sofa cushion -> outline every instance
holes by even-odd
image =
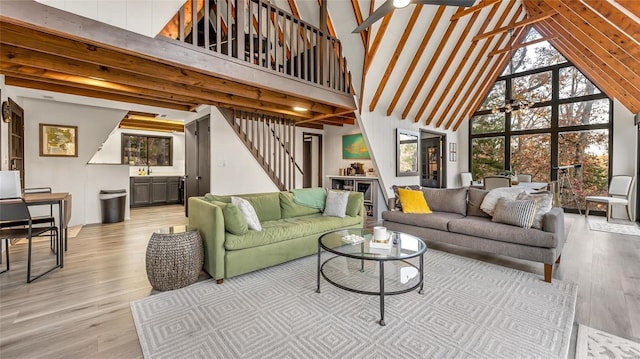
[[[536,209],[532,225],[533,228],[542,229],[544,215],[550,211],[552,207],[552,203],[553,197],[552,193],[548,191],[542,191],[544,192],[526,193],[521,193],[515,198],[518,200],[534,200],[536,203]]]
[[[521,227],[527,229],[531,227],[536,209],[536,202],[532,200],[511,200],[503,198],[500,198],[497,203],[494,210],[494,216],[492,217],[492,221]]]
[[[349,197],[349,192],[342,191],[328,190],[326,197],[326,201],[323,214],[325,216],[331,216],[343,218],[346,214],[346,210]]]
[[[235,235],[227,232],[224,245],[227,250],[236,250],[253,247],[260,246],[306,236],[323,233],[334,230],[358,225],[361,221],[360,217],[345,216],[344,218],[325,216],[318,214],[311,215],[266,222],[262,223],[263,230],[259,232],[250,230],[243,236]]]
[[[383,211],[382,216],[383,220],[404,224],[428,228],[447,231],[449,220],[464,218],[464,216],[455,213],[441,212],[433,212],[430,214],[413,214],[403,213],[399,211]]]
[[[281,211],[282,219],[290,218],[320,213],[320,209],[305,206],[295,203],[293,193],[289,192],[280,192],[279,194]]]
[[[245,199],[239,197],[231,196],[232,204],[237,206],[243,215],[245,219],[249,229],[252,229],[258,231],[262,231],[261,223],[253,207],[250,202]]]
[[[489,191],[484,190],[475,188],[469,188],[467,193],[468,197],[467,202],[467,216],[471,216],[486,217],[490,218],[491,217],[480,208],[483,200]]]
[[[510,225],[492,222],[490,218],[474,217],[466,217],[459,219],[453,219],[449,221],[448,226],[449,232],[462,234],[489,239],[505,242],[548,248],[556,248],[558,244],[558,238],[552,233],[534,229],[526,229]]]
[[[426,214],[431,213],[431,210],[423,195],[421,191],[411,190],[407,189],[399,188],[398,193],[403,213]]]
[[[402,208],[399,197],[398,190],[400,188],[415,190],[421,190],[423,186],[417,185],[408,185],[400,186],[394,185],[393,184],[392,189],[394,193],[395,201],[395,209],[399,210],[401,212]]]
[[[422,191],[424,196],[432,211],[437,212],[442,212],[457,213],[465,216],[467,207],[466,196],[467,198],[467,188],[447,189],[423,188]]]
[[[486,213],[491,216],[493,216],[494,209],[497,202],[499,198],[505,198],[513,200],[519,195],[517,194],[524,192],[523,188],[511,187],[502,187],[490,190],[484,198],[481,205],[481,209]]]
[[[261,222],[265,221],[281,219],[280,199],[279,192],[270,192],[266,193],[257,193],[234,195],[235,197],[239,197],[248,200],[251,204]],[[207,192],[204,197],[208,202],[216,201],[228,203],[232,203],[231,199],[232,195],[215,195]]]

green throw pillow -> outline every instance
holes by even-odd
[[[253,207],[261,223],[262,222],[282,219],[281,218],[280,199],[279,192],[272,192],[274,193],[269,193],[254,195],[241,195],[237,196],[247,200]]]
[[[224,222],[226,231],[236,235],[243,235],[247,233],[248,229],[248,225],[246,220],[243,214],[237,206],[233,204],[228,204],[222,208],[224,218]]]
[[[358,215],[362,209],[363,203],[363,193],[359,192],[350,192],[349,194],[348,201],[346,209],[346,215],[354,217]]]
[[[325,206],[326,198],[327,194],[325,189],[320,187],[316,188],[290,189],[294,196],[294,201],[298,204],[305,206],[319,209],[323,210]]]
[[[280,192],[280,205],[282,214],[282,218],[290,218],[308,215],[316,214],[321,213],[319,209],[303,206],[295,203],[293,198],[293,194],[289,192]]]

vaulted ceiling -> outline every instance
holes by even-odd
[[[610,98],[615,98],[632,113],[640,113],[640,0],[477,0],[472,8],[458,8],[449,6],[413,5],[392,12],[365,32],[351,35],[352,30],[380,5],[383,1],[363,0],[329,1],[329,32],[340,39],[354,78],[354,89],[363,112],[376,112],[394,118],[417,122],[438,128],[457,130],[472,114],[508,61],[510,47],[517,48],[529,26],[533,26]],[[0,72],[5,74],[9,85],[32,87],[117,99],[134,98],[140,103],[191,110],[201,103],[223,104],[222,100],[237,99],[246,105],[253,103],[271,109],[278,109],[281,103],[303,102],[311,105],[308,100],[270,92],[252,91],[243,92],[246,98],[223,93],[230,82],[209,82],[197,72],[163,65],[155,77],[151,59],[140,58],[134,59],[145,66],[129,67],[125,57],[112,48],[99,49],[99,55],[92,46],[72,37],[65,38],[33,28],[23,28],[6,19],[1,19],[2,42]],[[273,0],[276,5],[311,23],[318,23],[320,0]],[[319,105],[320,112],[307,115],[325,120],[340,109]],[[108,75],[115,85],[98,93],[92,81],[99,81]],[[166,78],[175,71],[187,71],[189,76]],[[78,54],[79,58],[69,59],[72,54]],[[509,29],[514,29],[513,37],[509,36]],[[109,62],[100,66],[102,60]]]
[[[363,84],[360,90],[361,109],[440,128],[457,130],[471,116],[504,68],[509,58],[509,49],[524,46],[521,41],[531,25],[544,37],[540,41],[548,41],[605,93],[611,98],[615,98],[634,114],[640,112],[640,1],[632,0],[479,0],[471,8],[458,8],[442,6],[414,5],[395,10],[373,26],[369,33],[364,33],[361,46],[367,49],[362,74]],[[362,21],[365,2],[352,0],[354,27]],[[514,29],[513,37],[509,36],[509,29]]]

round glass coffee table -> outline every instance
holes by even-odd
[[[317,293],[320,293],[321,276],[328,282],[337,287],[355,293],[380,296],[380,325],[384,327],[384,297],[388,295],[394,295],[406,293],[419,288],[419,293],[423,294],[423,256],[427,249],[426,244],[419,238],[409,234],[395,231],[388,231],[390,244],[386,247],[379,243],[373,243],[372,231],[365,229],[344,229],[325,233],[318,239],[317,267]],[[321,257],[322,250],[336,255],[323,261]],[[410,260],[417,257],[417,264]],[[388,267],[385,272],[385,263]]]

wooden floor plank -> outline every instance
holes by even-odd
[[[129,306],[130,301],[146,297],[154,293],[147,280],[144,260],[147,242],[153,230],[173,224],[185,224],[184,208],[177,205],[131,209],[131,220],[116,224],[84,226],[76,238],[70,239],[64,269],[55,271],[30,284],[26,284],[24,245],[17,245],[11,248],[12,270],[0,276],[0,358],[140,358],[142,355]],[[554,267],[554,278],[576,282],[579,286],[576,320],[581,323],[640,342],[640,237],[629,236],[590,231],[583,216],[567,214],[567,222],[570,226],[561,264]],[[541,264],[478,252],[440,243],[431,247],[541,275],[543,271]],[[47,259],[45,248],[42,258]]]

